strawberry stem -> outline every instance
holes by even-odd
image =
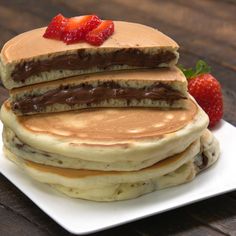
[[[209,73],[211,72],[211,68],[206,62],[202,60],[198,60],[196,64],[195,68],[187,68],[189,69],[184,68],[184,66],[180,64],[180,65],[177,66],[181,69],[185,76],[188,80],[194,78],[203,74]]]

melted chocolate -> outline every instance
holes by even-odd
[[[37,75],[42,72],[47,72],[53,70],[85,70],[97,67],[100,69],[105,69],[115,65],[125,65],[139,67],[150,67],[148,68],[156,67],[162,63],[168,63],[176,58],[176,56],[173,52],[167,51],[161,51],[157,54],[149,54],[142,51],[138,49],[124,49],[118,50],[114,52],[101,54],[101,53],[88,54],[83,48],[75,54],[69,55],[61,55],[50,59],[39,61],[34,61],[24,62],[17,65],[11,75],[12,79],[16,82],[25,82],[30,76]]]
[[[209,158],[205,155],[203,154],[205,153],[200,153],[202,154],[197,155],[194,161],[194,163],[198,169],[199,171],[203,170],[208,166]]]
[[[76,86],[72,86],[66,85],[56,89],[50,90],[41,95],[29,96],[20,99],[12,103],[12,107],[14,111],[19,111],[24,114],[29,113],[37,112],[41,111],[50,105],[57,104],[66,104],[70,106],[73,106],[77,104],[82,105],[86,104],[88,107],[92,104],[97,104],[103,101],[110,99],[124,99],[128,102],[133,99],[140,100],[144,99],[159,100],[165,100],[171,103],[175,100],[182,99],[186,99],[180,92],[173,89],[169,86],[161,83],[155,84],[149,87],[143,88],[125,88],[114,82],[105,82],[95,87],[87,84],[81,84]]]
[[[208,160],[209,162],[208,157],[206,157],[202,152],[201,157],[201,164],[199,165],[198,163],[198,168],[201,170],[206,168],[208,164]]]

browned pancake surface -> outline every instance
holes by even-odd
[[[9,63],[20,60],[29,59],[33,57],[40,57],[41,55],[57,53],[73,50],[94,48],[95,47],[83,42],[76,44],[67,45],[61,41],[42,38],[46,28],[40,28],[30,31],[26,32],[15,37],[7,42],[4,46],[1,52],[1,58],[4,62],[4,64]],[[113,35],[100,46],[100,48],[132,48],[153,47],[157,46],[161,48],[163,47],[178,48],[178,45],[171,39],[165,35],[158,31],[150,27],[144,25],[132,23],[127,22],[115,21],[115,31]],[[141,35],[145,35],[145,37],[140,37]]]
[[[186,109],[169,110],[138,108],[131,108],[113,109],[109,108],[105,109],[87,109],[80,111],[75,111],[27,116],[17,117],[19,124],[31,132],[37,134],[46,134],[50,136],[60,138],[64,140],[68,138],[72,144],[81,143],[81,140],[89,145],[97,144],[96,142],[109,142],[113,143],[121,141],[123,142],[138,139],[154,138],[157,139],[163,137],[163,135],[174,132],[181,129],[193,120],[198,111],[196,104],[192,101],[188,100]],[[9,103],[5,103],[6,108],[10,110]]]

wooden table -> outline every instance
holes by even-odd
[[[102,0],[98,1],[86,0],[69,0],[65,1],[45,0],[38,1],[30,0],[0,0],[0,42],[1,46],[10,38],[24,31],[43,26],[47,24],[51,17],[60,12],[68,16],[72,16],[91,13],[96,13],[103,18],[124,20],[143,23],[157,28],[174,38],[180,45],[181,63],[187,66],[192,66],[199,58],[204,59],[213,67],[213,73],[222,84],[224,96],[224,119],[236,126],[236,16],[236,1],[214,1],[198,0],[194,1],[174,0],[161,1],[149,0],[144,1],[136,0]],[[181,235],[236,235],[236,192],[230,193],[175,210],[95,234],[100,236],[111,235]],[[0,174],[0,236],[15,235],[70,235],[55,223],[5,178]],[[7,92],[0,86],[0,102],[7,98]],[[235,153],[232,153],[232,158],[235,158]]]

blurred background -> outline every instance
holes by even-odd
[[[236,125],[231,116],[236,116],[234,111],[232,102],[236,96],[234,91],[236,90],[236,21],[236,1],[196,0],[147,0],[143,1],[137,0],[55,0],[42,0],[38,1],[32,0],[0,0],[0,27],[1,31],[0,38],[1,47],[7,40],[16,35],[25,31],[39,27],[46,26],[52,17],[59,13],[61,13],[67,17],[94,13],[105,19],[121,20],[142,23],[157,28],[177,41],[180,46],[180,62],[186,66],[194,66],[197,59],[205,59],[212,67],[213,73],[223,85],[225,97],[226,108],[225,118]],[[146,37],[141,34],[140,37]]]
[[[180,46],[180,63],[188,67],[193,67],[198,59],[204,59],[212,68],[212,73],[222,84],[224,99],[224,119],[236,126],[236,111],[235,107],[236,95],[236,1],[222,0],[105,0],[0,0],[0,46],[2,47],[6,41],[20,33],[39,27],[46,26],[53,16],[61,13],[67,17],[94,13],[103,19],[121,20],[142,23],[157,28],[177,41]],[[234,192],[159,215],[155,216],[100,233],[95,235],[131,235],[135,236],[148,235],[157,235],[157,229],[159,236],[174,235],[236,235],[235,216],[236,196]],[[6,236],[11,235],[70,235],[50,219],[2,176],[0,176],[0,235]],[[7,91],[0,85],[0,103],[8,97]]]

